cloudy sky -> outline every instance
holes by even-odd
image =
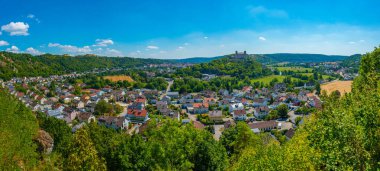
[[[377,8],[380,4],[379,0],[316,0],[312,1],[298,0],[155,0],[83,0],[79,1],[71,0],[56,0],[52,1],[30,0],[0,0],[2,7],[0,11],[0,50],[22,53],[40,54],[45,53],[78,55],[82,54],[95,54],[109,56],[125,56],[149,58],[168,58],[209,57],[232,53],[236,50],[241,51],[245,50],[249,53],[279,53],[283,52],[298,53],[315,53],[345,55],[367,52],[380,45],[380,13]]]

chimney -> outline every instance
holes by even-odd
[[[238,53],[238,51],[235,51],[236,56]]]
[[[245,56],[247,54],[245,50],[244,52]]]

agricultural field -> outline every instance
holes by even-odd
[[[336,90],[340,91],[341,94],[347,93],[351,92],[351,88],[352,84],[353,81],[334,81],[329,83],[321,85],[321,89],[324,90],[329,94],[334,91]]]
[[[263,82],[264,84],[268,84],[275,78],[276,78],[280,81],[278,82],[282,82],[286,77],[287,76],[277,75],[272,75],[268,76],[261,78],[252,79],[251,81],[252,83],[257,82]],[[292,82],[293,81],[297,80],[297,78],[292,78]]]
[[[287,71],[285,70],[290,71],[299,72],[303,73],[308,72],[312,72],[312,68],[298,67],[273,67],[279,70],[280,71]]]
[[[105,76],[102,78],[107,79],[113,82],[122,81],[134,82],[134,81],[130,76],[122,75],[116,75],[112,76]]]
[[[326,80],[327,79],[331,76],[327,75],[322,75],[322,78]],[[311,76],[314,74],[312,73],[302,73],[302,75]]]

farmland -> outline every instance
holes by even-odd
[[[269,84],[273,79],[277,78],[279,82],[282,82],[286,77],[287,76],[277,75],[271,75],[269,76],[268,76],[260,78],[252,79],[251,81],[252,83],[257,82],[263,82],[265,84]],[[292,81],[297,80],[297,78],[292,78]]]
[[[130,76],[122,75],[117,75],[113,76],[105,76],[102,78],[107,79],[113,82],[122,81],[134,82],[134,81]]]
[[[325,84],[321,85],[321,89],[326,91],[327,93],[328,94],[329,94],[334,91],[337,90],[341,92],[341,94],[347,93],[351,92],[351,89],[352,81],[335,81]]]
[[[312,72],[312,69],[311,68],[299,67],[274,67],[274,68],[279,70],[280,71],[290,71],[303,73],[308,72]]]

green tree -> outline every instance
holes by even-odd
[[[105,101],[106,100],[100,100],[97,104],[96,103],[95,110],[94,114],[97,115],[111,114],[113,111],[113,106]]]
[[[315,85],[316,94],[319,95],[321,94],[321,87],[319,82],[318,81]]]
[[[91,140],[87,128],[78,129],[74,136],[73,141],[70,147],[69,151],[69,155],[66,162],[66,166],[65,166],[67,170],[106,170],[106,165],[103,158],[98,156],[98,152],[96,150],[94,146],[94,144]]]
[[[278,116],[282,118],[286,118],[290,117],[288,115],[288,106],[286,104],[282,104],[277,107],[278,115]]]

